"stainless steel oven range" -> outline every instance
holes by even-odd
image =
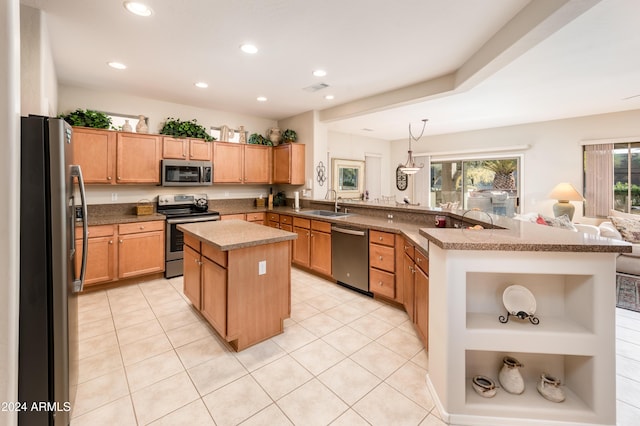
[[[166,229],[165,260],[165,277],[169,278],[183,275],[183,233],[177,229],[177,225],[188,223],[220,220],[220,213],[208,210],[208,199],[206,194],[177,194],[175,195],[158,195],[157,212],[165,215],[167,224]]]

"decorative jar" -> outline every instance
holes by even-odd
[[[147,125],[145,116],[141,115],[139,115],[138,120],[138,122],[136,126],[136,132],[139,133],[148,133],[148,127]]]
[[[499,381],[503,389],[508,392],[514,394],[521,394],[524,392],[525,386],[523,378],[519,369],[524,366],[516,359],[506,355],[503,359],[503,365],[499,373]]]

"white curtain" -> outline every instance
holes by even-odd
[[[585,216],[590,217],[605,217],[609,215],[609,211],[613,208],[613,193],[614,177],[613,168],[614,164],[613,159],[613,154],[614,144],[598,144],[594,145],[585,145]]]

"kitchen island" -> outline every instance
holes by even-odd
[[[283,321],[290,316],[291,302],[291,240],[296,238],[298,234],[238,220],[203,222],[179,225],[178,229],[184,233],[184,293],[222,338],[229,342],[235,351],[239,351],[283,332]]]
[[[615,260],[617,253],[631,251],[629,243],[523,222],[511,221],[508,228],[477,230],[420,228],[420,234],[429,240],[429,370],[427,384],[445,421],[458,425],[616,425],[615,315]],[[504,356],[514,357],[525,366],[520,369],[526,386],[523,395],[510,394],[501,387],[493,398],[484,398],[474,391],[470,381],[477,375],[485,375],[497,383]],[[514,300],[521,311],[535,315],[539,323],[508,315],[502,295],[512,284],[527,288],[535,299]],[[561,380],[566,400],[560,403],[548,401],[539,394],[536,387],[542,373],[547,373]]]

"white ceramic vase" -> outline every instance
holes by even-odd
[[[148,133],[148,127],[146,123],[146,119],[143,115],[139,115],[138,120],[138,122],[136,126],[136,132],[139,133]]]
[[[560,380],[546,373],[542,373],[539,381],[537,385],[537,389],[540,394],[545,398],[550,401],[559,403],[565,401],[565,395],[562,389]]]
[[[503,359],[503,365],[499,373],[499,381],[502,388],[506,391],[513,394],[521,394],[524,392],[525,386],[523,378],[519,369],[524,366],[516,359],[506,355]]]
[[[278,145],[281,139],[281,130],[278,128],[269,128],[267,132],[267,136],[270,141],[276,146]]]
[[[125,120],[125,122],[122,127],[122,131],[127,132],[132,132],[133,130],[131,125],[129,122],[129,120]]]

